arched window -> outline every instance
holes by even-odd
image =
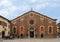
[[[20,27],[20,32],[24,32],[24,28],[22,27]]]
[[[49,33],[52,33],[52,27],[49,27]]]
[[[6,27],[7,27],[7,23],[4,23]]]
[[[0,26],[2,24],[1,20],[0,22]]]
[[[30,24],[33,25],[34,24],[34,20],[30,20]]]
[[[44,31],[44,27],[41,27],[41,31]]]
[[[16,28],[13,28],[13,32],[16,33]]]
[[[40,28],[40,32],[44,32],[44,27],[42,25]]]
[[[48,33],[50,33],[48,34],[53,33],[53,26],[48,26]]]

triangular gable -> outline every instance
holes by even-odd
[[[31,12],[33,12],[42,16],[46,17],[55,21],[58,19],[54,19],[47,16],[35,11],[31,10],[32,11],[29,11],[20,16],[19,16],[16,18],[12,20],[12,21],[16,19],[25,15],[26,14],[27,14]]]

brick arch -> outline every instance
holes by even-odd
[[[23,35],[24,37],[24,30],[25,32],[24,27],[25,26],[20,26],[19,29],[19,36]]]
[[[12,32],[13,34],[17,34],[17,27],[15,26],[12,27]],[[14,33],[13,29],[15,28],[16,29],[16,33]]]
[[[33,27],[29,27],[28,32],[29,36],[28,34],[28,38],[30,38],[30,31],[33,31],[34,33],[34,39],[35,37],[35,28]]]
[[[20,32],[24,32],[24,26],[20,26]]]
[[[45,27],[44,26],[40,26],[40,32],[44,32],[45,31]]]

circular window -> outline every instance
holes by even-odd
[[[34,24],[34,20],[30,20],[30,24],[33,25]]]
[[[30,14],[30,16],[33,16],[33,14]]]

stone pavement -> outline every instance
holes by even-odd
[[[55,38],[43,39],[39,38],[41,39],[16,39],[8,40],[10,39],[1,41],[0,42],[60,42],[60,38]]]

